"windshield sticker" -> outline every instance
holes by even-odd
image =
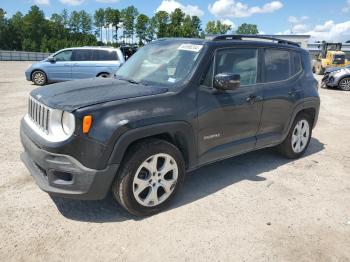
[[[181,44],[178,48],[178,50],[181,50],[195,52],[199,52],[203,46],[202,45],[190,44]]]
[[[169,77],[168,80],[168,82],[173,83],[177,82],[176,81],[176,79],[175,78]]]

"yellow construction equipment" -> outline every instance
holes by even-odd
[[[347,60],[345,54],[341,49],[342,47],[342,43],[332,43],[322,42],[319,46],[320,49],[321,47],[321,51],[319,55],[314,58],[313,63],[313,72],[319,75],[322,75],[327,68],[334,67],[342,67],[346,66],[350,64],[350,61]]]

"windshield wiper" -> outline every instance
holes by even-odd
[[[132,79],[125,78],[119,77],[117,75],[117,79],[124,81],[126,81],[133,84],[137,84],[138,86],[138,84],[147,85],[147,84],[141,81],[139,82]]]

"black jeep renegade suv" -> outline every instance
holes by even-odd
[[[35,89],[30,94],[28,111],[21,123],[21,140],[25,150],[21,158],[41,189],[54,195],[82,199],[103,199],[111,189],[115,198],[125,209],[136,215],[151,215],[165,208],[176,195],[184,181],[186,172],[209,163],[261,148],[275,146],[288,158],[299,158],[307,148],[318,117],[320,101],[317,89],[317,82],[312,74],[308,52],[300,48],[297,44],[279,39],[254,36],[216,36],[210,40],[198,39],[160,39],[142,48],[121,67],[114,78],[104,79],[99,78],[61,83]]]

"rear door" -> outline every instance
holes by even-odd
[[[295,107],[301,100],[303,95],[301,87],[301,77],[303,73],[300,54],[296,51],[270,48],[272,49],[265,49],[263,57],[264,57],[263,75],[261,87],[263,92],[263,96],[264,100],[260,126],[257,136],[257,147],[261,147],[280,142],[287,131]]]
[[[91,78],[96,76],[96,63],[92,61],[92,55],[93,53],[91,49],[74,49],[73,52],[73,60],[74,62],[72,68],[72,78],[74,79],[78,79]]]
[[[49,82],[50,81],[64,81],[71,80],[72,76],[71,74],[72,72],[72,50],[64,50],[54,55],[55,61],[53,62],[45,62],[45,68],[48,75]]]

